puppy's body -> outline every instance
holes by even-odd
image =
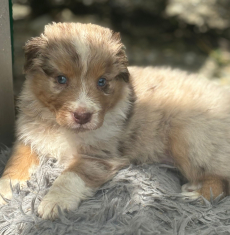
[[[20,112],[17,123],[17,139],[14,152],[7,166],[0,183],[0,192],[9,198],[10,186],[6,189],[6,183],[10,178],[14,183],[25,181],[40,158],[44,156],[55,157],[65,168],[61,176],[59,176],[39,206],[39,214],[44,218],[55,218],[58,214],[58,206],[63,210],[69,210],[77,207],[80,201],[92,195],[98,187],[113,177],[117,171],[131,162],[138,163],[170,163],[176,165],[193,185],[186,185],[183,190],[190,191],[192,187],[195,191],[184,194],[195,198],[201,194],[210,199],[210,186],[216,197],[224,191],[223,180],[229,180],[230,146],[230,94],[229,90],[186,73],[169,69],[128,67],[124,49],[117,34],[99,26],[75,24],[54,24],[47,27],[44,35],[28,42],[26,46],[26,59],[25,70],[27,77],[20,99],[19,106]],[[66,76],[67,82],[63,84],[60,75]],[[101,86],[101,78],[106,78],[106,84]],[[26,157],[20,153],[24,151]],[[27,163],[22,165],[19,161]]]

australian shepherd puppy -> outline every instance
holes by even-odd
[[[56,23],[46,26],[43,34],[28,41],[25,46],[25,68],[26,80],[19,101],[19,114],[16,126],[16,133],[17,139],[11,156],[0,181],[0,193],[6,198],[10,198],[12,194],[10,184],[22,183],[29,179],[30,175],[35,169],[42,157],[55,157],[64,167],[63,172],[56,180],[40,204],[37,212],[45,219],[53,219],[58,217],[58,205],[62,211],[76,209],[81,201],[92,196],[97,189],[107,181],[111,179],[118,170],[131,163],[170,163],[176,166],[190,182],[182,187],[183,194],[187,197],[196,198],[201,195],[210,200],[210,192],[215,197],[221,194],[226,196],[228,182],[230,178],[230,90],[197,77],[177,70],[154,68],[127,67],[128,63],[124,46],[121,42],[119,34],[108,29],[96,25],[75,23]],[[5,201],[0,198],[0,204]]]

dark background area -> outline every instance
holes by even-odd
[[[126,47],[130,65],[135,65],[170,66],[197,73],[210,79],[214,79],[225,85],[230,83],[230,0],[13,0],[14,36],[14,77],[15,95],[17,95],[21,87],[24,77],[22,71],[24,61],[23,46],[28,39],[34,36],[38,36],[42,32],[45,25],[53,21],[58,22],[71,22],[92,23],[101,25],[112,29],[121,32],[122,40]]]

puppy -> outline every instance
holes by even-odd
[[[182,188],[186,197],[196,198],[202,195],[210,200],[212,193],[214,197],[227,194],[225,187],[230,178],[230,90],[177,70],[154,68],[127,67],[128,63],[124,46],[121,42],[119,34],[114,32],[109,29],[90,24],[70,23],[55,23],[46,26],[43,34],[28,41],[25,46],[25,68],[26,80],[19,99],[19,114],[16,125],[16,132],[17,140],[10,158],[0,181],[0,193],[6,198],[11,198],[11,191],[10,182],[13,186],[17,183],[23,184],[35,169],[42,157],[55,157],[64,167],[63,172],[56,180],[40,204],[38,210],[39,215],[45,219],[55,219],[58,215],[58,206],[63,211],[77,208],[82,200],[91,197],[100,186],[112,178],[117,171],[131,163],[170,163],[176,166],[190,182]]]

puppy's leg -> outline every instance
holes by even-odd
[[[18,183],[22,184],[26,182],[25,181],[29,179],[31,172],[32,171],[34,166],[38,165],[39,161],[37,156],[36,154],[31,152],[31,150],[30,146],[25,145],[22,143],[16,143],[14,147],[13,152],[6,165],[2,176],[0,180],[0,194],[4,196],[5,198],[10,199],[12,195],[11,187],[10,184],[13,186]],[[1,196],[0,199],[0,204],[6,203],[5,202]]]
[[[212,175],[207,173],[201,162],[199,167],[199,161],[195,161],[195,163],[187,157],[192,154],[188,152],[190,148],[189,149],[188,143],[184,137],[185,135],[183,131],[183,125],[178,127],[173,128],[170,137],[170,149],[177,166],[183,174],[189,181],[191,183],[185,184],[187,185],[182,186],[182,194],[186,197],[193,199],[195,199],[202,195],[204,197],[208,200],[211,200],[211,190],[213,195],[213,200],[221,194],[223,194],[223,197],[226,196],[226,186],[223,177]],[[192,143],[189,144],[193,147]]]
[[[195,199],[202,195],[205,198],[210,201],[215,198],[222,194],[222,198],[226,196],[227,188],[226,182],[222,179],[218,177],[214,176],[208,176],[206,177],[205,177],[197,183],[189,183],[182,186],[182,194],[186,197],[190,198],[191,199]],[[212,198],[211,196],[212,194]]]
[[[129,163],[120,160],[122,159],[114,160],[107,160],[95,158],[87,157],[82,157],[77,159],[57,178],[47,194],[43,199],[40,205],[39,204],[38,212],[41,217],[45,219],[55,219],[58,215],[58,207],[63,211],[67,210],[72,210],[76,209],[81,201],[90,197],[95,193],[96,189],[109,180],[114,176],[117,171]]]

